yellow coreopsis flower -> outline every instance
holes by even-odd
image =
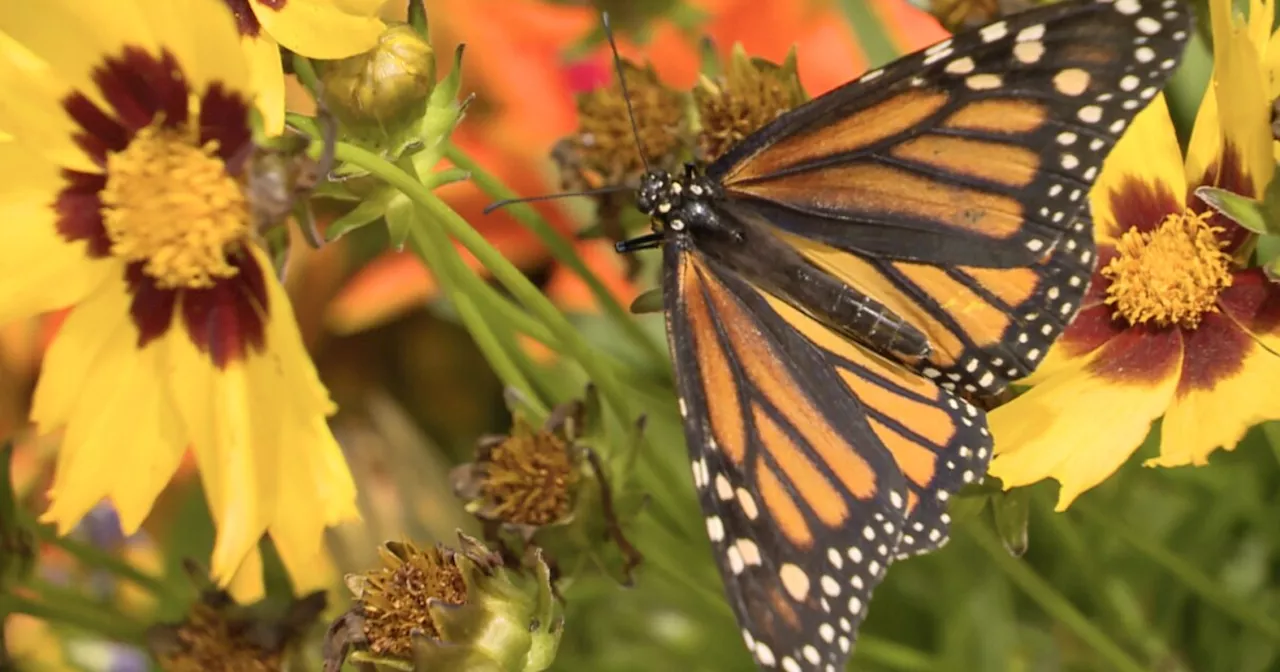
[[[1268,88],[1260,55],[1271,27],[1273,4],[1255,3],[1252,21],[1266,22],[1262,31],[1232,18],[1230,0],[1210,0],[1215,47],[1215,73],[1197,118],[1185,163],[1163,97],[1157,97],[1114,148],[1090,196],[1097,246],[1097,269],[1078,316],[1029,382],[1036,387],[988,416],[997,451],[989,470],[1009,488],[1052,477],[1061,483],[1058,510],[1114,472],[1142,442],[1154,420],[1164,416],[1159,456],[1147,462],[1154,466],[1202,465],[1217,448],[1232,449],[1253,424],[1280,417],[1280,396],[1271,392],[1280,370],[1280,286],[1268,281],[1259,268],[1244,268],[1250,233],[1212,210],[1193,193],[1198,186],[1210,185],[1258,199],[1274,174]]]
[[[103,498],[113,501],[127,534],[137,530],[189,447],[193,450],[218,533],[210,566],[215,579],[247,600],[262,591],[258,540],[269,533],[300,591],[323,581],[322,538],[325,527],[356,517],[354,483],[324,417],[335,409],[304,349],[289,302],[257,240],[243,168],[252,149],[249,121],[255,94],[232,16],[219,0],[124,0],[108,3],[51,0],[38,3],[0,2],[0,127],[12,137],[0,149],[0,323],[68,306],[70,311],[46,355],[31,415],[41,433],[65,430],[45,518],[66,532]]]
[[[283,129],[285,108],[284,74],[279,46],[306,57],[329,60],[344,58],[366,51],[374,46],[385,27],[378,15],[387,0],[223,0],[235,16],[242,39],[242,45],[249,60],[253,84],[259,93],[258,106],[264,117],[264,125],[268,132],[277,133]]]

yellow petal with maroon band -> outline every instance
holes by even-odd
[[[1273,389],[1280,376],[1280,313],[1280,287],[1267,281],[1257,269],[1237,274],[1234,284],[1222,292],[1218,302],[1222,312],[1206,314],[1198,328],[1186,335],[1187,351],[1181,380],[1172,405],[1166,414],[1159,458],[1148,459],[1147,464],[1161,466],[1204,465],[1210,453],[1220,448],[1232,450],[1252,425],[1280,418],[1280,396],[1262,391]]]
[[[226,49],[238,42],[238,33],[235,21],[222,3],[205,0],[134,0],[141,4],[155,34],[164,40],[164,47],[174,53],[193,90],[202,91],[214,83],[237,90],[245,90],[250,84],[249,68],[242,59],[230,57]]]
[[[1196,118],[1187,152],[1186,173],[1196,183],[1216,184],[1250,197],[1258,197],[1274,171],[1275,162],[1272,157],[1271,100],[1268,96],[1268,77],[1261,58],[1266,42],[1255,41],[1254,36],[1261,37],[1261,31],[1249,28],[1251,23],[1263,22],[1270,28],[1274,11],[1261,11],[1247,22],[1234,15],[1232,0],[1209,0],[1214,47],[1213,76]],[[1201,179],[1219,163],[1229,146],[1238,153],[1243,181],[1249,185],[1246,190],[1234,185],[1221,184],[1215,179]]]
[[[1061,371],[1014,401],[990,412],[987,417],[997,452],[988,472],[1000,479],[1006,488],[1029,484],[1052,477],[1062,483],[1056,510],[1065,510],[1077,496],[1107,478],[1130,456],[1171,401],[1181,368],[1182,345],[1179,334],[1173,330],[1149,334],[1133,328],[1097,349],[1079,369]]]
[[[1160,94],[1146,109],[1139,113],[1106,160],[1102,171],[1090,193],[1090,203],[1095,224],[1095,238],[1099,243],[1115,241],[1131,227],[1158,224],[1168,214],[1184,211],[1187,179],[1182,168],[1182,155],[1163,94]]]
[[[57,232],[54,212],[49,206],[50,195],[56,192],[60,179],[54,167],[15,142],[0,142],[0,268],[4,269],[4,282],[0,284],[0,325],[17,318],[67,307],[85,297],[105,280],[110,272],[120,272],[117,264],[87,261],[84,242],[66,242]]]
[[[373,48],[386,26],[377,15],[379,6],[365,14],[349,13],[336,5],[332,0],[278,0],[269,4],[256,0],[248,0],[264,30],[286,48],[308,57],[323,59],[345,58]]]
[[[284,131],[285,117],[285,97],[284,74],[279,45],[269,35],[263,34],[258,37],[245,36],[241,38],[241,45],[249,64],[253,90],[259,92],[254,106],[262,114],[264,131],[269,135],[278,135]]]
[[[1056,375],[1060,372],[1080,368],[1086,363],[1090,355],[1107,342],[1123,333],[1125,325],[1113,318],[1111,308],[1104,303],[1110,280],[1095,271],[1089,287],[1081,301],[1081,308],[1074,320],[1050,349],[1044,360],[1034,373],[1020,382],[1025,385],[1035,385]],[[1100,243],[1096,251],[1098,258],[1097,265],[1104,269],[1115,255],[1115,250],[1107,243]]]

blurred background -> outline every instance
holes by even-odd
[[[1256,429],[1234,452],[1215,454],[1208,469],[1149,470],[1139,466],[1153,440],[1118,475],[1087,494],[1065,515],[1052,512],[1057,485],[1043,483],[1007,497],[979,490],[957,503],[954,539],[942,552],[896,564],[879,588],[849,670],[1038,672],[1116,670],[1260,672],[1280,669],[1280,438],[1279,426]],[[948,27],[982,22],[1008,7],[989,0],[950,0],[935,6],[896,0],[435,0],[427,3],[433,43],[442,65],[457,43],[466,43],[462,91],[477,96],[453,137],[452,159],[472,162],[519,195],[546,194],[571,186],[558,143],[580,132],[580,101],[613,81],[613,65],[600,38],[599,11],[611,11],[622,55],[637,65],[650,64],[663,85],[688,92],[710,61],[727,59],[736,43],[749,55],[781,64],[794,47],[800,83],[815,96],[876,65],[945,37]],[[333,608],[342,609],[341,575],[374,565],[377,544],[389,539],[453,542],[456,529],[479,530],[451,493],[449,469],[472,459],[478,436],[508,433],[512,421],[501,384],[416,255],[388,250],[386,228],[371,225],[317,251],[301,251],[293,257],[287,284],[307,343],[341,411],[332,421],[361,487],[365,523],[332,534]],[[669,670],[728,672],[754,670],[723,597],[692,491],[667,362],[660,314],[637,317],[653,348],[637,348],[606,315],[580,277],[561,265],[510,211],[481,214],[493,196],[471,182],[443,186],[444,199],[528,275],[567,314],[591,345],[627,363],[634,404],[649,420],[632,486],[650,502],[625,528],[645,559],[629,588],[607,570],[581,570],[562,585],[567,626],[553,670],[604,672]],[[110,508],[104,506],[74,535],[87,545],[118,556],[167,585],[183,584],[182,557],[207,557],[212,536],[196,478],[176,480],[141,534],[121,539]],[[631,266],[616,255],[596,213],[602,202],[572,199],[535,205],[623,307],[654,286],[657,254],[644,254]],[[18,670],[141,670],[147,666],[139,652],[14,616],[4,626]],[[0,328],[0,436],[22,429],[43,347],[58,317]],[[176,617],[183,608],[85,570],[62,549],[41,547],[40,565],[49,582],[147,619]],[[530,341],[528,374],[549,407],[580,395],[587,381],[577,369]],[[27,438],[19,443],[13,466],[17,492],[37,511],[56,445]],[[1194,43],[1169,95],[1183,133],[1205,88],[1209,54],[1203,40]],[[644,222],[623,214],[616,226],[633,231]],[[386,15],[403,16],[403,3],[392,2]]]

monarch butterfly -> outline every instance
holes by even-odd
[[[762,669],[837,671],[848,660],[871,594],[893,561],[939,548],[948,535],[947,499],[966,483],[982,479],[993,447],[983,414],[968,398],[994,394],[1034,369],[1077,310],[1096,262],[1086,197],[1107,153],[1139,110],[1155,97],[1177,64],[1191,28],[1191,11],[1178,0],[1070,0],[1028,11],[953,37],[868,74],[778,117],[701,170],[690,166],[682,176],[650,169],[641,179],[636,204],[655,221],[655,232],[617,244],[622,254],[662,246],[664,310],[694,479],[727,592],[747,646]]]

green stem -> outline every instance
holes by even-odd
[[[99,635],[106,639],[119,642],[138,645],[143,644],[145,637],[145,629],[138,624],[124,617],[119,612],[106,612],[97,606],[84,603],[71,605],[32,600],[12,593],[0,596],[0,614],[24,614],[50,623],[67,625]]]
[[[1137,662],[1105,633],[1096,626],[1050,584],[1037,574],[1021,560],[1011,557],[996,536],[982,524],[974,524],[966,527],[970,535],[987,554],[995,566],[1048,614],[1056,619],[1086,644],[1113,669],[1125,672],[1143,672],[1146,668]]]
[[[374,154],[354,145],[339,143],[336,149],[337,159],[359,166],[400,191],[413,201],[430,220],[429,224],[438,224],[477,258],[516,298],[550,329],[553,336],[563,344],[567,354],[576,360],[593,380],[619,416],[629,422],[635,417],[627,400],[611,371],[602,365],[595,351],[578,333],[574,326],[527,277],[436,195],[419,183],[416,178]]]
[[[472,295],[460,288],[462,276],[471,275],[447,236],[427,223],[420,205],[408,229],[412,248],[435,273],[443,293],[450,300],[463,324],[469,331],[476,344],[504,385],[512,387],[523,393],[536,412],[547,413],[546,408],[536,390],[513,359],[477,305]]]
[[[291,60],[294,72],[299,81],[311,94],[318,102],[318,93],[320,89],[319,77],[310,59],[293,52]]]
[[[1078,503],[1074,508],[1082,514],[1091,522],[1101,527],[1124,542],[1172,575],[1207,603],[1214,606],[1246,628],[1251,628],[1275,641],[1280,643],[1280,622],[1245,602],[1233,599],[1215,581],[1195,567],[1159,544],[1136,533],[1114,519],[1113,515],[1105,514],[1089,505]]]
[[[539,238],[556,260],[568,268],[584,281],[604,312],[620,325],[629,338],[635,342],[657,368],[667,370],[666,356],[661,346],[648,336],[631,314],[616,299],[586,265],[570,243],[563,237],[532,207],[525,203],[510,204],[507,209],[516,220]],[[444,155],[457,167],[470,173],[472,181],[485,193],[496,200],[515,199],[516,194],[464,152],[454,145],[448,145]]]
[[[92,545],[64,536],[58,535],[53,527],[36,523],[32,521],[28,525],[38,540],[61,549],[86,566],[104,570],[149,591],[161,598],[173,595],[171,589],[159,578],[145,573],[111,553]]]
[[[876,12],[870,0],[840,0],[840,5],[852,25],[859,47],[866,57],[868,68],[875,68],[890,62],[898,56],[898,48],[893,44],[886,27]]]

